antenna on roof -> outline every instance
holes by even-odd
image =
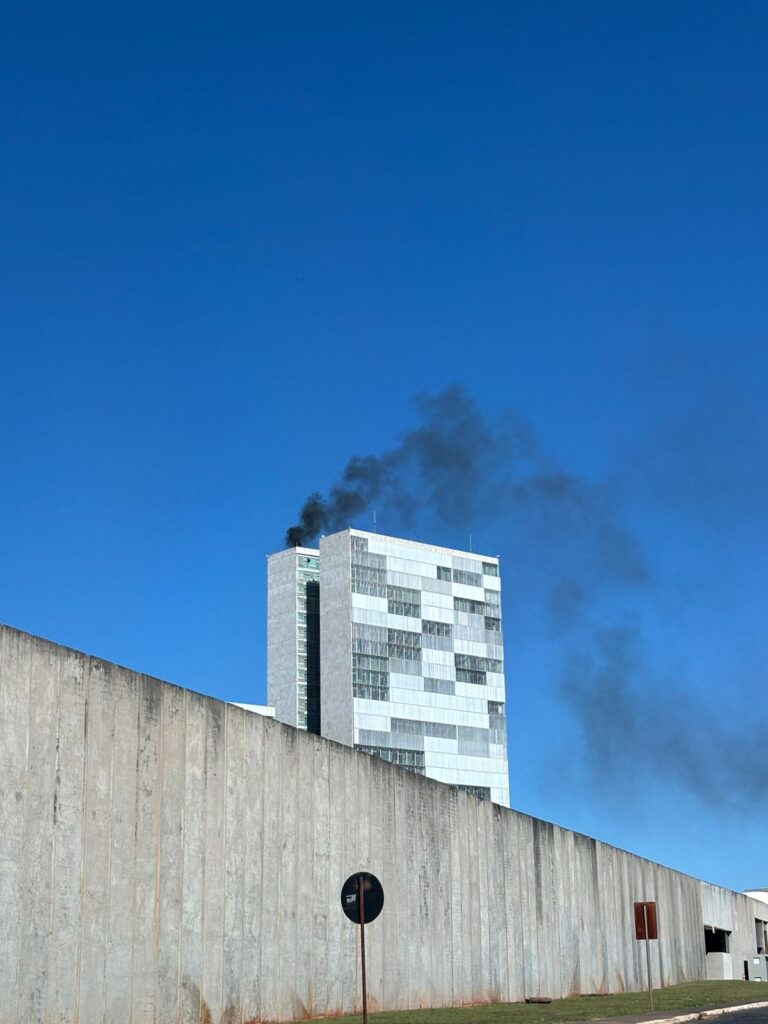
[[[469,537],[469,550],[471,554],[473,551],[472,535],[470,532]]]
[[[373,532],[376,533],[377,531],[377,513],[375,509],[373,511]]]

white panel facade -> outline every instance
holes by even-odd
[[[509,803],[503,652],[498,559],[349,529],[320,541],[323,734],[432,778],[458,786],[508,807]]]

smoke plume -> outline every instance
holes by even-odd
[[[506,565],[514,564],[514,572],[505,574],[505,608],[515,607],[518,628],[541,629],[529,609],[543,606],[549,626],[550,648],[559,654],[562,684],[550,699],[566,702],[581,732],[595,792],[608,779],[603,795],[625,791],[641,773],[688,793],[706,805],[726,809],[765,806],[768,801],[768,764],[759,746],[738,740],[703,703],[695,685],[675,685],[654,675],[640,618],[634,613],[634,626],[616,625],[650,596],[659,597],[659,581],[652,578],[639,542],[626,523],[615,484],[582,480],[561,466],[546,451],[527,421],[510,409],[494,417],[483,412],[463,388],[456,387],[417,399],[419,424],[386,453],[353,456],[326,495],[311,493],[285,537],[287,545],[310,545],[319,535],[347,528],[374,507],[390,532],[400,534],[416,525],[424,535],[463,536],[479,524],[501,541]],[[654,463],[658,468],[670,446],[665,443]],[[756,735],[768,725],[751,717]],[[621,486],[638,486],[637,478],[626,478]]]
[[[454,386],[435,395],[422,395],[416,400],[421,424],[405,434],[393,449],[380,455],[353,456],[326,496],[314,492],[304,501],[297,523],[286,531],[285,546],[307,546],[321,534],[348,528],[361,515],[374,507],[399,529],[434,522],[471,530],[473,523],[503,522],[507,542],[544,545],[561,552],[557,577],[566,569],[578,576],[580,594],[588,593],[601,580],[644,581],[648,572],[637,541],[618,519],[609,488],[589,484],[566,472],[545,454],[534,432],[523,418],[509,410],[496,417],[485,416],[465,390]]]
[[[732,810],[755,810],[768,808],[768,762],[755,738],[767,734],[768,718],[752,715],[747,733],[742,720],[737,719],[741,731],[730,731],[726,724],[732,716],[717,716],[704,706],[695,690],[655,676],[649,666],[640,625],[596,629],[590,651],[569,657],[565,663],[561,690],[575,715],[586,740],[587,756],[594,784],[621,796],[635,787],[639,778],[656,775],[667,784],[693,795],[701,804]]]

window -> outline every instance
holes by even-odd
[[[458,754],[464,754],[480,757],[488,757],[490,753],[489,745],[490,741],[490,732],[486,729],[476,727],[458,726]]]
[[[416,720],[391,718],[391,730],[393,734],[421,737],[425,736],[452,739],[457,739],[457,726],[445,723],[438,723]]]
[[[424,735],[430,737],[452,739],[456,739],[458,726],[446,723],[438,723],[424,722]]]
[[[425,774],[425,757],[423,752],[419,751],[406,750],[361,744],[356,744],[356,749],[377,756],[382,759],[409,769],[420,774]]]
[[[420,591],[414,589],[394,586],[387,586],[386,591],[388,602],[388,610],[390,614],[397,614],[417,618],[421,617]]]
[[[387,671],[387,657],[364,654],[356,652],[353,655],[353,671],[356,669],[368,669],[383,673]]]
[[[357,653],[353,653],[352,680],[353,696],[363,698],[379,700],[389,700],[389,679],[387,671],[387,658]]]
[[[446,680],[430,677],[424,677],[423,684],[425,692],[439,693],[451,695],[455,695],[455,683],[451,680]]]
[[[437,579],[450,582],[452,579],[452,572],[450,567],[437,566]]]
[[[466,598],[454,597],[454,610],[457,611],[481,615],[485,613],[486,607],[484,602],[467,599]]]
[[[481,574],[459,569],[453,569],[452,576],[453,582],[480,587],[482,586],[482,578]]]
[[[451,624],[429,620],[423,620],[422,625],[422,633],[428,635],[444,637],[452,637],[452,628]]]
[[[499,567],[497,563],[483,562],[482,565],[483,574],[488,576],[495,577],[499,577]]]
[[[388,644],[388,655],[390,659],[408,662],[421,662],[421,649],[412,647],[408,645],[392,644]],[[393,671],[397,670],[393,667]]]
[[[420,647],[421,643],[421,634],[413,631],[404,630],[389,628],[387,631],[387,638],[389,643],[394,644],[401,644],[413,647]]]
[[[387,677],[376,679],[375,674],[369,672],[367,681],[363,678],[357,680],[353,678],[353,697],[385,701],[389,701],[389,689]],[[360,674],[365,677],[366,673],[364,672]]]
[[[501,628],[500,623],[500,619],[498,618],[486,615],[484,618],[485,629],[496,632],[500,632]]]
[[[469,785],[459,785],[457,788],[474,796],[484,800],[490,800],[490,788],[486,787]]]
[[[413,661],[421,661],[421,634],[404,630],[388,629],[388,654],[389,658]]]
[[[482,671],[502,672],[501,661],[496,659],[479,657],[478,656],[461,653],[455,653],[454,658],[456,668],[465,668]]]
[[[355,622],[353,626],[353,651],[357,653],[375,655],[384,658],[388,655],[387,628]]]
[[[355,638],[353,642],[353,650],[355,653],[375,655],[381,657],[387,657],[388,653],[388,646],[386,640],[380,641],[359,638]]]
[[[394,600],[388,600],[388,612],[392,614],[404,616],[412,618],[420,618],[420,605],[407,603]]]
[[[507,742],[506,733],[506,721],[504,715],[504,703],[495,701],[488,701],[489,729],[489,742],[505,747]]]
[[[351,567],[351,588],[353,592],[372,596],[383,597],[387,596],[386,577],[386,569],[359,565],[353,563]]]
[[[457,682],[464,682],[476,685],[486,685],[486,675],[483,671],[460,668],[456,668],[456,678]]]
[[[359,566],[371,568],[386,569],[386,557],[382,555],[365,551],[366,552],[353,552],[352,564]]]

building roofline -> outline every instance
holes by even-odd
[[[289,552],[308,555],[311,556],[319,556],[319,548],[310,548],[299,546],[291,546],[269,554],[266,556],[268,560],[274,558],[282,556]]]
[[[500,564],[500,556],[448,547],[373,531],[366,531],[350,527],[332,534],[322,535],[321,539],[327,539],[344,534],[369,538],[386,540],[420,549],[434,551],[471,559],[477,561],[487,561]],[[290,546],[271,553],[266,556],[268,560],[274,558],[285,556],[288,552],[313,556],[317,556],[321,553],[319,547]]]
[[[348,533],[355,536],[363,536],[367,538],[381,538],[385,540],[389,540],[427,550],[443,552],[479,561],[491,561],[498,564],[500,560],[498,555],[489,555],[478,552],[450,548],[425,542],[398,537],[377,532],[367,531],[351,528],[339,533]]]

